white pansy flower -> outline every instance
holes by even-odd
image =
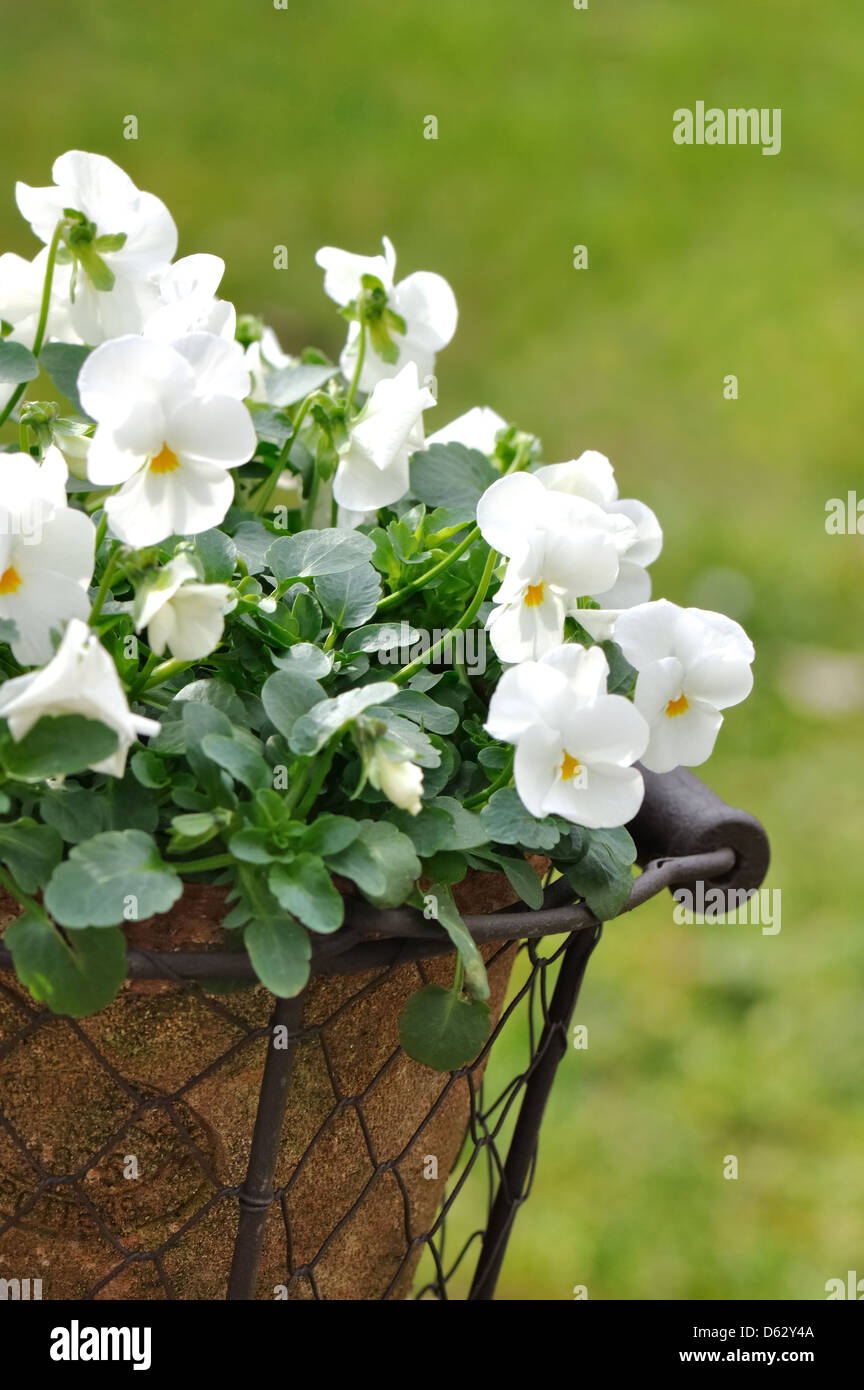
[[[652,509],[636,499],[620,499],[612,465],[606,456],[594,450],[587,450],[578,458],[567,462],[540,467],[534,474],[548,489],[583,497],[597,504],[610,514],[625,518],[633,524],[632,538],[621,558],[618,577],[613,587],[606,591],[590,594],[605,608],[624,608],[648,601],[651,593],[651,581],[646,569],[659,555],[662,548],[662,530]]]
[[[154,583],[147,587],[139,601],[136,594],[135,619],[136,631],[147,627],[149,646],[159,655],[168,648],[174,658],[186,661],[201,660],[212,652],[221,640],[224,626],[224,618],[231,596],[230,586],[219,583],[208,584],[199,582],[195,567],[182,555],[173,559],[160,573]]]
[[[490,407],[476,406],[461,415],[426,438],[426,446],[434,444],[459,443],[488,455],[492,455],[495,450],[497,432],[508,428],[507,422]]]
[[[654,772],[667,772],[680,765],[695,766],[702,764],[711,754],[723,717],[720,711],[743,701],[752,689],[753,645],[739,624],[724,615],[694,608],[683,609],[665,599],[628,609],[618,615],[614,635],[624,654],[638,672],[633,701],[650,725],[651,739],[642,762]]]
[[[394,743],[392,750],[394,758],[388,757],[388,739],[382,739],[375,745],[366,762],[366,772],[371,785],[384,793],[395,806],[416,816],[422,809],[423,772],[416,764],[400,755],[405,752]]]
[[[297,364],[298,359],[284,352],[273,329],[264,325],[260,338],[248,344],[245,351],[246,364],[251,376],[251,386],[250,399],[256,403],[270,404],[269,380],[273,373]]]
[[[20,343],[29,349],[33,347],[41,310],[48,251],[46,247],[31,262],[13,253],[0,254],[0,321],[12,327],[6,339]],[[78,338],[71,325],[68,297],[71,269],[67,266],[57,266],[54,273],[44,341],[58,340],[77,343]]]
[[[645,791],[642,776],[632,765],[642,754],[650,736],[645,719],[627,698],[607,693],[608,664],[602,649],[566,644],[549,651],[539,662],[527,661],[504,672],[491,698],[486,728],[493,737],[515,745],[514,778],[519,797],[534,817],[558,814],[574,823],[589,828],[611,828],[625,824],[636,814]]]
[[[420,379],[427,380],[434,374],[435,355],[451,341],[457,327],[458,309],[452,289],[444,277],[432,272],[415,272],[395,285],[394,278],[396,255],[391,242],[383,237],[384,255],[370,257],[358,255],[333,247],[323,247],[316,254],[316,263],[325,270],[324,288],[329,297],[343,307],[362,293],[362,276],[373,275],[382,283],[387,295],[387,308],[404,320],[405,334],[394,329],[389,334],[399,353],[393,362],[386,362],[375,349],[368,335],[363,366],[359,380],[360,389],[369,392],[383,379],[396,376],[408,362],[415,362]],[[352,321],[340,364],[349,381],[353,376],[359,347],[360,324]]]
[[[548,491],[534,475],[518,473],[499,479],[486,490],[477,505],[477,523],[489,545],[510,560],[487,623],[493,647],[502,661],[513,663],[540,657],[563,642],[564,618],[577,610],[578,599],[610,588],[617,580],[620,554],[630,542],[633,526],[625,517],[614,516],[586,498]]]
[[[411,455],[423,445],[422,411],[437,404],[429,388],[420,386],[416,364],[409,362],[396,377],[379,381],[350,429],[348,444],[342,452],[333,485],[333,494],[339,506],[355,512],[364,512],[394,503],[404,496],[409,486],[409,462]]]
[[[192,333],[202,331],[233,341],[236,327],[236,311],[234,305],[215,296],[225,271],[224,261],[216,255],[197,253],[180,259],[170,266],[158,280],[159,304],[147,318],[143,330],[145,336],[159,338],[169,342]]]
[[[159,303],[157,277],[165,273],[177,250],[177,228],[165,205],[156,196],[138,189],[128,175],[106,156],[73,150],[57,158],[53,167],[54,186],[36,188],[19,182],[16,187],[17,205],[35,233],[46,244],[52,240],[57,222],[71,210],[81,219],[64,237],[64,247],[74,255],[74,301],[69,308],[74,329],[83,341],[94,345],[124,334],[139,332],[148,316]]]
[[[0,717],[6,718],[13,739],[20,741],[41,717],[76,714],[103,723],[118,734],[118,747],[110,757],[92,765],[92,770],[122,778],[128,749],[142,735],[155,735],[160,729],[159,722],[131,713],[113,659],[84,622],[74,618],[67,627],[62,641],[52,660],[41,669],[7,681],[0,688]]]
[[[37,665],[49,660],[53,651],[51,632],[61,630],[67,619],[87,617],[90,607],[88,588],[94,565],[95,528],[86,514],[68,507],[64,484],[69,472],[58,449],[50,447],[41,466],[29,454],[0,454],[0,618],[14,621],[19,636],[10,644],[16,660],[23,665]]]
[[[192,535],[219,525],[232,502],[235,488],[229,470],[249,460],[257,446],[254,425],[243,401],[249,391],[249,375],[240,346],[209,334],[196,332],[169,344],[129,335],[103,345],[90,355],[79,374],[78,389],[85,411],[98,422],[87,458],[88,478],[96,485],[122,484],[119,491],[106,499],[105,508],[114,534],[132,547],[151,545],[173,534]]]

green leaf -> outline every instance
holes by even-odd
[[[532,909],[539,909],[543,903],[543,886],[539,877],[532,867],[524,858],[507,856],[492,850],[477,850],[471,858],[472,865],[488,872],[490,863],[496,865],[506,876],[510,885],[520,900]]]
[[[312,392],[318,389],[340,371],[339,366],[305,363],[299,363],[268,372],[267,377],[267,397],[273,406],[284,408],[298,403]]]
[[[449,734],[454,732],[459,725],[459,716],[456,710],[444,705],[439,704],[427,695],[415,690],[400,690],[398,694],[388,702],[388,711],[405,717],[416,723],[425,729],[438,734]]]
[[[228,842],[228,848],[235,858],[248,863],[264,864],[273,862],[278,856],[270,851],[270,837],[267,831],[262,828],[254,827],[247,827],[233,834]]]
[[[475,999],[487,999],[490,992],[483,959],[457,908],[449,887],[445,883],[433,882],[429,888],[424,890],[424,904],[428,906],[431,900],[436,903],[435,918],[445,930],[459,953],[465,970],[465,985],[470,996]]]
[[[298,634],[301,643],[313,643],[319,638],[323,625],[323,617],[319,602],[310,591],[304,589],[299,592],[294,600],[291,616],[298,626]]]
[[[426,733],[413,721],[389,712],[389,706],[374,706],[369,712],[384,723],[390,736],[405,749],[406,755],[421,768],[428,769],[439,768],[441,761],[441,753]]]
[[[268,569],[268,553],[274,542],[274,533],[266,528],[261,522],[247,521],[239,525],[233,535],[233,542],[250,575],[255,575]]]
[[[337,930],[344,920],[344,903],[341,895],[334,886],[329,872],[318,855],[303,852],[297,855],[287,863],[275,865],[270,871],[268,881],[270,889],[279,904],[311,930],[322,933],[328,933]]]
[[[122,779],[112,779],[110,783],[110,794],[102,803],[107,813],[107,823],[104,828],[117,831],[136,830],[151,832],[155,830],[159,822],[159,805],[154,791],[141,787],[132,773],[127,772]]]
[[[74,406],[77,413],[87,419],[89,418],[81,405],[77,387],[78,376],[92,349],[82,345],[59,343],[48,343],[42,347],[38,363],[47,373],[61,394]]]
[[[149,789],[161,789],[168,785],[171,780],[170,774],[161,758],[149,751],[140,751],[133,755],[130,764],[133,775],[140,784]]]
[[[285,655],[277,655],[271,652],[271,660],[279,669],[310,678],[317,681],[322,679],[330,673],[333,663],[332,654],[309,642],[297,642]]]
[[[304,988],[309,978],[311,943],[308,934],[300,924],[288,918],[269,916],[252,919],[244,929],[244,942],[259,979],[275,996],[285,998],[295,996]]]
[[[474,517],[478,500],[488,487],[501,476],[484,454],[458,443],[432,444],[426,451],[415,453],[410,462],[410,487],[414,496],[429,506],[435,507],[442,506],[460,514],[467,513]]]
[[[637,671],[626,659],[621,648],[614,641],[608,640],[599,644],[607,656],[609,667],[609,672],[607,680],[607,689],[609,694],[620,694],[627,697],[632,689],[637,676]]]
[[[473,1062],[484,1046],[490,1031],[490,1012],[488,1004],[479,1000],[465,1000],[439,985],[427,985],[408,999],[399,1021],[400,1042],[404,1051],[414,1060],[439,1071],[451,1071]]]
[[[71,849],[69,859],[55,869],[45,894],[45,904],[52,916],[67,928],[103,927],[113,926],[127,920],[138,921],[169,910],[182,894],[183,882],[163,861],[152,836],[137,830],[105,832]]]
[[[9,644],[18,640],[20,635],[16,624],[10,619],[0,618],[0,643]]]
[[[42,716],[17,744],[8,735],[3,741],[0,757],[10,777],[24,781],[41,781],[47,778],[77,773],[109,757],[117,749],[118,739],[116,732],[105,725],[76,714],[55,716]]]
[[[11,341],[0,341],[0,384],[21,384],[35,379],[39,374],[39,363],[30,350],[20,343]]]
[[[334,871],[354,881],[370,902],[379,907],[399,906],[407,900],[421,871],[421,865],[410,840],[393,825],[383,821],[362,820],[358,822],[359,834],[357,839],[340,852],[326,855],[328,866]]]
[[[315,592],[325,614],[340,628],[353,628],[363,623],[375,613],[382,594],[381,582],[375,569],[368,562],[344,572],[323,575],[315,580]]]
[[[271,545],[267,557],[268,565],[278,580],[311,578],[344,573],[364,564],[374,552],[374,543],[359,531],[333,528],[319,530],[308,530],[278,539]]]
[[[204,754],[231,775],[233,779],[253,791],[272,785],[272,773],[262,755],[238,739],[217,734],[206,734],[201,744]]]
[[[7,867],[25,893],[31,894],[43,890],[63,853],[63,842],[58,832],[49,826],[39,825],[33,818],[25,817],[11,823],[0,824],[0,859]]]
[[[293,751],[305,755],[316,753],[341,728],[371,706],[388,701],[398,692],[398,687],[391,682],[375,682],[347,691],[333,698],[322,700],[295,722],[290,734],[290,743]],[[278,673],[266,682],[278,679]]]
[[[89,839],[107,828],[105,804],[96,793],[82,788],[68,785],[54,789],[43,797],[39,804],[40,817],[46,824],[52,827],[69,843],[77,843]]]
[[[620,913],[627,901],[633,886],[632,867],[636,857],[636,848],[628,831],[623,826],[615,829],[582,829],[584,850],[576,862],[563,862],[559,865],[574,889],[585,901],[598,920],[603,921],[611,919]]]
[[[389,622],[370,625],[359,628],[347,634],[344,639],[342,649],[346,654],[371,653],[398,648],[403,645],[408,646],[420,640],[420,633],[408,623]]]
[[[319,682],[304,672],[283,670],[274,673],[265,681],[261,693],[261,699],[268,717],[277,730],[286,738],[290,738],[296,722],[324,700],[324,691]]]
[[[207,843],[221,833],[232,820],[231,813],[223,809],[213,811],[204,811],[178,815],[171,820],[172,832],[169,848],[172,853],[186,852],[199,847]]]
[[[302,834],[302,849],[319,856],[324,856],[338,853],[356,840],[360,832],[359,822],[348,817],[325,813],[317,818]]]
[[[114,252],[123,248],[127,240],[127,233],[116,233],[114,234],[104,234],[97,236],[93,242],[94,247],[99,253],[108,252]]]
[[[441,849],[456,850],[465,850],[484,843],[488,838],[480,816],[464,808],[457,799],[447,796],[439,796],[429,803],[432,807],[444,809],[449,814],[452,824],[452,829],[446,845],[442,845]]]
[[[214,528],[197,535],[195,539],[195,548],[202,561],[204,572],[204,582],[209,583],[226,582],[232,578],[237,564],[237,551],[234,541],[221,530]]]
[[[393,811],[388,814],[388,819],[410,838],[419,857],[425,861],[448,847],[454,829],[452,817],[443,809],[425,805],[416,816],[404,811]]]
[[[560,840],[560,830],[554,822],[547,820],[541,821],[532,816],[524,806],[515,789],[508,787],[495,792],[481,812],[480,817],[489,840],[497,843],[518,845],[527,849],[551,850]]]
[[[221,711],[229,720],[239,724],[245,724],[247,720],[245,708],[242,700],[231,684],[222,678],[218,677],[193,681],[182,688],[175,697],[175,703],[184,711],[187,706],[201,705]]]
[[[78,931],[68,942],[52,924],[33,914],[25,913],[6,930],[5,941],[11,952],[18,977],[35,999],[46,1004],[57,1013],[78,1017],[89,1015],[107,1006],[115,997],[126,975],[126,948],[122,932],[115,929]]]
[[[289,416],[282,410],[265,406],[261,403],[249,402],[248,404],[255,429],[259,439],[273,443],[280,449],[293,433],[293,427]]]

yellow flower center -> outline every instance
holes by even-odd
[[[580,762],[565,750],[561,768],[561,772],[562,780],[569,780],[580,774],[582,769]]]
[[[158,474],[166,474],[175,471],[179,466],[179,461],[175,453],[164,444],[160,453],[152,458],[149,466],[150,470]]]
[[[543,602],[544,592],[544,586],[542,582],[536,585],[529,585],[526,590],[524,597],[524,604],[529,607],[539,606]]]
[[[16,592],[21,586],[23,582],[15,567],[8,567],[0,577],[0,595],[5,595]]]
[[[689,707],[689,703],[686,696],[682,693],[679,697],[668,702],[666,709],[666,715],[671,718],[678,716],[686,712]]]

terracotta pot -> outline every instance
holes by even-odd
[[[245,1178],[273,1004],[272,996],[260,985],[206,995],[159,983],[127,982],[111,1006],[78,1023],[43,1013],[34,1027],[32,1001],[12,975],[0,971],[0,1108],[15,1136],[0,1128],[0,1278],[42,1278],[44,1298],[160,1299],[206,1299],[224,1299],[237,1221],[236,1191]],[[303,1021],[307,1034],[297,1049],[275,1180],[286,1192],[268,1214],[256,1298],[372,1299],[407,1296],[421,1250],[408,1253],[412,1238],[430,1228],[460,1148],[469,1116],[469,1085],[410,1061],[398,1047],[398,1018],[405,1001],[423,981],[451,983],[453,956],[359,975],[313,978],[306,992]],[[131,944],[162,950],[224,947],[222,890],[189,885],[173,912],[128,929]],[[456,893],[463,912],[490,912],[513,904],[515,897],[503,875],[471,873]],[[493,1020],[501,1013],[516,947],[486,946]],[[308,1263],[312,1274],[289,1279],[283,1210],[290,1226],[293,1270]],[[0,928],[17,914],[0,900]]]

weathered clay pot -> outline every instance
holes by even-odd
[[[0,1127],[0,1278],[42,1278],[44,1298],[162,1299],[224,1299],[237,1223],[236,1191],[245,1178],[273,1004],[272,996],[260,985],[199,996],[172,985],[128,981],[110,1007],[77,1023],[42,1013],[34,1026],[34,1003],[10,973],[0,971],[0,1109],[15,1137]],[[406,999],[424,981],[450,984],[453,956],[360,975],[313,978],[306,993],[303,1024],[308,1033],[297,1049],[275,1178],[285,1195],[268,1214],[256,1297],[359,1299],[407,1296],[419,1254],[410,1241],[430,1228],[464,1136],[469,1114],[469,1082],[433,1072],[407,1058],[398,1047],[398,1018]],[[189,886],[173,912],[130,929],[131,944],[163,950],[224,947],[222,890]],[[456,893],[464,912],[489,912],[511,905],[515,898],[503,874],[471,874]],[[516,946],[486,946],[493,1022],[501,1013]],[[0,899],[0,928],[17,914]],[[290,1279],[290,1272],[308,1264],[312,1273]],[[429,1178],[428,1156],[437,1159],[437,1177]],[[291,1234],[290,1266],[286,1250],[285,1219]]]

